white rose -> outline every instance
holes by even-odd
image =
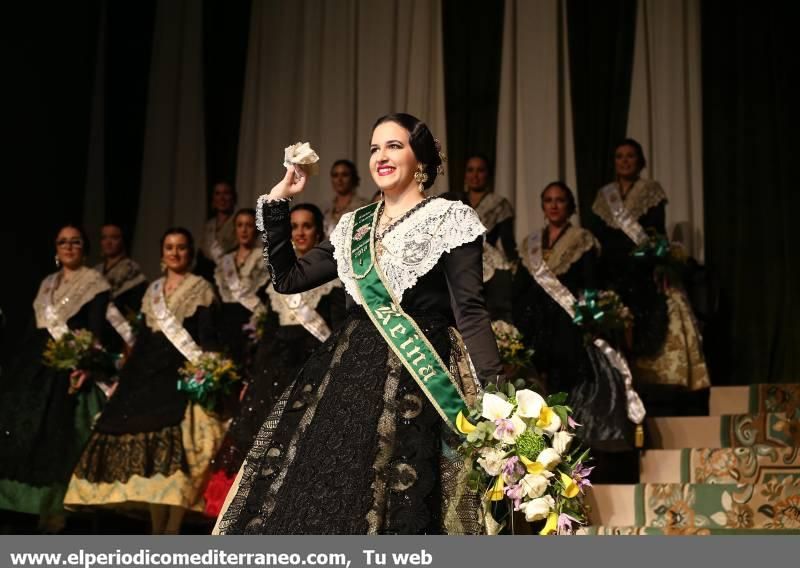
[[[527,389],[516,391],[516,398],[518,406],[517,410],[517,414],[524,418],[538,418],[542,409],[546,403],[543,397],[542,397],[537,393]]]
[[[526,521],[531,522],[546,518],[555,505],[554,499],[549,495],[538,498],[525,502],[520,505],[520,509],[524,512]]]
[[[561,455],[565,454],[569,448],[574,435],[571,434],[565,431],[559,431],[554,434],[553,439],[553,448]]]
[[[548,470],[552,471],[561,461],[561,456],[555,449],[551,448],[547,448],[540,453],[536,460],[536,461],[540,463]]]
[[[508,418],[514,406],[511,403],[497,395],[491,393],[487,393],[483,395],[482,404],[482,417],[492,421]]]
[[[502,458],[505,454],[501,451],[493,448],[483,448],[480,452],[481,456],[477,461],[480,466],[491,476],[495,476],[499,475],[506,460]]]
[[[548,471],[541,474],[528,474],[523,477],[520,482],[526,495],[531,499],[534,499],[542,496],[546,491],[549,486],[549,482],[548,477],[552,477],[554,475]]]
[[[550,415],[550,420],[548,424],[542,428],[543,430],[551,434],[558,432],[561,428],[562,423],[558,415],[553,411]]]

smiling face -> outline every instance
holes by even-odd
[[[550,185],[544,192],[542,196],[542,208],[548,222],[557,226],[561,226],[566,222],[570,215],[570,207],[568,195],[562,188],[556,185]]]
[[[638,176],[642,168],[641,161],[636,148],[629,145],[625,144],[618,147],[615,152],[615,172],[617,177],[630,179]]]
[[[297,209],[291,213],[291,226],[292,232],[291,234],[296,253],[302,256],[317,244],[319,236],[312,212],[305,209]]]
[[[115,258],[124,254],[124,244],[122,230],[117,225],[106,225],[101,228],[100,241],[101,255],[105,258]]]
[[[340,163],[333,167],[330,174],[332,187],[337,195],[346,195],[350,193],[355,189],[353,176],[350,167],[343,163]]]
[[[417,168],[418,162],[411,148],[409,140],[409,132],[402,126],[394,122],[386,122],[377,126],[373,132],[370,150],[370,172],[375,183],[384,193],[399,193],[414,184],[414,174]]]
[[[168,270],[178,274],[183,274],[188,271],[191,261],[191,252],[188,240],[185,235],[178,233],[174,233],[166,236],[163,243],[162,250],[162,260]]]
[[[82,265],[84,254],[84,242],[79,230],[73,227],[64,227],[59,232],[55,240],[57,258],[64,267],[71,269],[75,269]]]
[[[467,162],[465,169],[465,186],[468,191],[482,191],[487,187],[489,178],[489,172],[488,165],[485,160],[479,157],[472,157]]]
[[[238,245],[248,248],[253,248],[255,242],[256,234],[255,219],[250,213],[239,213],[235,220],[235,229]]]

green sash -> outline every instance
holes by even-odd
[[[467,413],[466,405],[448,369],[415,321],[404,312],[385,283],[385,278],[375,258],[373,235],[378,216],[379,204],[373,203],[355,211],[351,247],[352,268],[362,304],[373,323],[450,428],[457,433],[456,418],[460,412]]]

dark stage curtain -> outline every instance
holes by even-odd
[[[449,190],[454,191],[463,191],[463,176],[466,156],[473,152],[484,153],[494,162],[497,136],[497,119],[499,99],[504,3],[500,1],[487,2],[480,0],[443,0],[443,28],[448,158],[447,170]]]
[[[136,2],[106,2],[107,23],[106,45],[105,142],[105,199],[107,220],[121,225],[128,238],[128,244],[132,243],[140,194],[148,86],[155,13],[155,0],[141,0]]]
[[[204,93],[206,160],[206,168],[209,192],[216,181],[225,180],[231,183],[235,180],[244,83],[251,8],[251,0],[204,0],[203,27],[204,61]],[[250,208],[252,204],[239,204]]]
[[[625,136],[629,109],[636,19],[636,0],[567,0],[567,26],[577,186],[582,224],[591,228],[597,221],[590,211],[597,189],[613,179],[613,146]]]
[[[4,8],[4,88],[6,99],[3,124],[5,169],[2,235],[4,256],[0,292],[0,306],[7,318],[7,329],[0,347],[0,355],[11,356],[13,346],[32,316],[32,301],[42,277],[54,270],[54,236],[59,226],[67,222],[80,223],[83,209],[83,196],[86,180],[88,145],[98,26],[102,7],[98,0],[76,3],[54,3],[43,6],[37,3],[12,3]]]
[[[798,68],[796,19],[790,12],[791,4],[778,1],[756,3],[740,1],[720,3],[706,1],[702,5],[704,180],[708,272],[714,275],[716,314],[706,331],[706,345],[715,383],[799,382],[800,378],[800,305],[797,296],[800,290],[800,241],[796,226],[800,205],[794,171],[800,150],[797,131],[797,107],[800,94],[795,86]]]

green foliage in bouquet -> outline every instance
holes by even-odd
[[[511,511],[522,511],[527,522],[543,522],[540,534],[570,534],[587,520],[584,496],[591,483],[588,477],[593,468],[586,465],[589,459],[588,450],[570,449],[577,424],[570,418],[571,410],[566,404],[567,394],[558,393],[545,398],[532,390],[524,389],[525,381],[519,380],[499,388],[490,384],[468,416],[459,413],[456,427],[467,437],[459,448],[472,468],[469,473],[469,485],[481,496],[488,526],[503,527],[514,521]]]
[[[673,286],[678,285],[683,281],[687,266],[687,253],[680,243],[670,243],[666,236],[651,229],[648,232],[649,238],[636,247],[630,254],[635,258],[650,262],[654,265],[654,274],[657,280]]]
[[[633,316],[630,310],[624,305],[616,292],[608,290],[585,289],[574,305],[575,316],[572,321],[584,330],[584,335],[587,342],[591,342],[594,338],[599,337],[617,342],[626,329],[633,325]]]
[[[506,368],[522,369],[530,366],[534,352],[532,349],[526,348],[523,342],[524,337],[518,329],[513,325],[507,322],[500,320],[492,321],[492,327],[496,340],[501,361]]]
[[[89,330],[82,329],[67,332],[58,339],[48,339],[43,355],[43,361],[46,366],[59,370],[68,371],[80,370],[104,374],[114,371],[114,358],[106,351]]]
[[[187,393],[190,399],[201,405],[209,411],[215,411],[219,409],[222,403],[222,397],[230,395],[236,385],[241,379],[237,368],[233,361],[218,353],[207,352],[202,354],[196,362],[186,361],[179,371],[180,379],[177,384],[178,390]]]

